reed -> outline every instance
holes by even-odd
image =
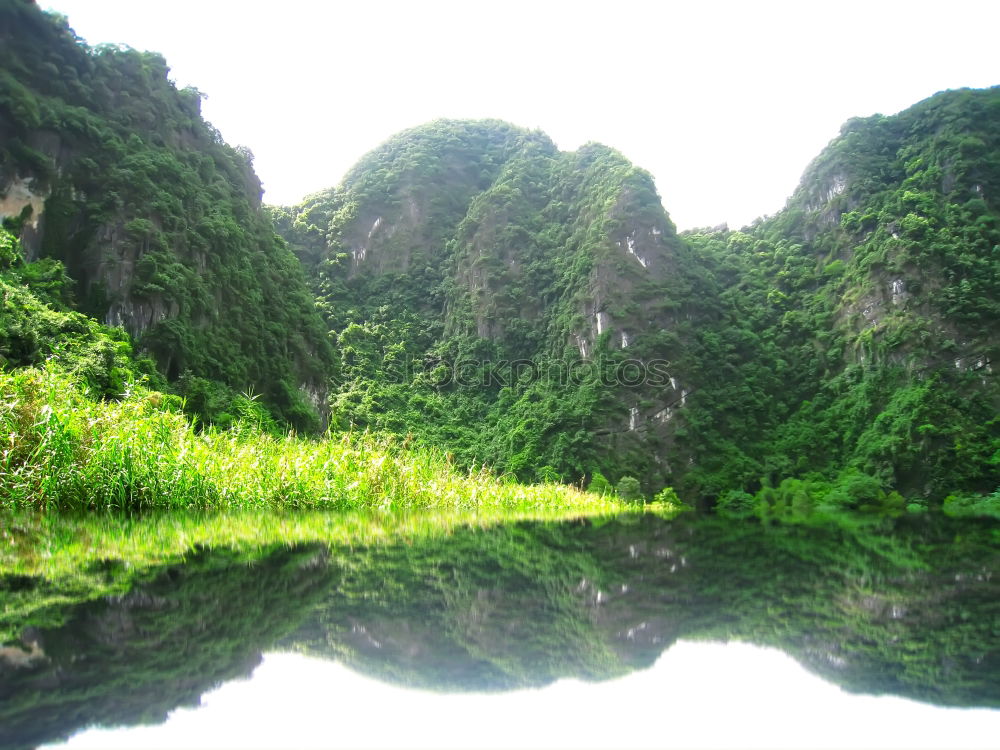
[[[215,509],[291,508],[352,510],[413,508],[522,510],[557,509],[595,513],[622,511],[626,506],[614,498],[587,493],[561,484],[520,485],[483,467],[463,471],[455,470],[445,452],[404,445],[390,436],[361,433],[332,433],[319,440],[268,432],[254,419],[252,410],[231,429],[198,429],[162,394],[134,384],[118,401],[93,400],[72,376],[52,365],[39,369],[23,369],[0,374],[0,507],[62,510]]]

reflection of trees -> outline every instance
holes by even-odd
[[[991,543],[989,526],[923,519],[870,529],[734,524],[711,519],[664,522],[650,516],[607,523],[528,524],[457,533],[442,539],[357,550],[339,582],[337,594],[326,599],[307,625],[286,642],[313,654],[328,655],[381,678],[426,688],[496,690],[544,684],[561,677],[604,679],[649,666],[677,638],[741,639],[781,648],[824,677],[853,691],[896,694],[947,705],[997,705],[1000,654],[993,629],[1000,616],[1000,592],[989,572],[1000,572],[1000,553]]]
[[[63,628],[24,628],[22,640],[45,653],[26,667],[0,657],[0,748],[25,748],[62,739],[85,726],[160,723],[175,707],[198,705],[200,695],[221,682],[248,675],[260,660],[261,648],[293,629],[327,584],[326,569],[313,564],[326,555],[321,547],[271,550],[251,564],[225,552],[202,552],[179,564],[152,571],[148,583],[137,583],[128,594],[66,608]]]
[[[743,639],[784,649],[814,671],[850,690],[901,695],[947,705],[997,705],[1000,658],[993,629],[999,619],[1000,551],[991,543],[992,525],[922,518],[874,529],[734,524],[713,519],[666,522],[647,515],[606,522],[523,523],[351,549],[314,546],[266,550],[253,564],[226,551],[201,552],[184,563],[146,572],[128,594],[65,608],[62,627],[24,629],[25,641],[35,641],[44,658],[23,649],[19,666],[0,653],[0,745],[17,748],[57,739],[87,725],[162,721],[169,709],[196,703],[203,692],[222,681],[249,674],[266,648],[290,648],[343,661],[359,671],[399,683],[431,689],[501,690],[546,683],[562,677],[604,679],[649,666],[677,638]]]

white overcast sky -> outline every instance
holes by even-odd
[[[270,203],[294,203],[309,193],[336,184],[358,158],[397,131],[440,117],[499,118],[548,133],[563,150],[595,140],[614,147],[654,175],[665,206],[680,229],[728,222],[733,228],[780,209],[807,165],[849,117],[894,113],[942,89],[1000,84],[1000,3],[995,0],[791,2],[560,2],[507,0],[490,2],[246,0],[39,0],[40,6],[66,14],[77,33],[91,43],[114,42],[164,53],[178,86],[192,85],[208,95],[202,111],[231,144],[249,146]]]
[[[469,750],[473,748],[646,749],[677,748],[787,750],[846,748],[901,750],[995,748],[1000,725],[1000,713],[994,710],[941,708],[896,697],[849,694],[822,680],[779,651],[746,644],[678,641],[652,667],[615,680],[591,683],[563,679],[543,689],[491,694],[439,694],[405,689],[354,673],[340,664],[294,654],[267,654],[251,679],[230,682],[202,697],[202,707],[175,709],[165,724],[118,729],[89,729],[56,748],[107,750],[173,750],[180,748],[231,750],[282,748],[420,748],[424,750]]]

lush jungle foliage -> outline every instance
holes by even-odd
[[[331,405],[336,424],[372,426],[447,448],[463,462],[484,461],[522,477],[608,483],[639,476],[646,497],[665,484],[677,485],[685,496],[718,502],[739,512],[821,506],[918,510],[947,498],[952,508],[993,508],[1000,479],[1000,391],[991,365],[997,354],[1000,288],[1000,90],[942,93],[899,115],[852,121],[813,164],[785,210],[742,231],[710,230],[675,236],[648,177],[611,150],[591,144],[572,154],[558,153],[544,137],[499,123],[441,121],[401,134],[364,158],[340,187],[314,196],[297,208],[273,210],[279,230],[304,262],[317,269],[317,293],[339,349],[342,368]],[[545,375],[573,368],[611,371],[625,361],[662,361],[669,381],[641,385],[587,378],[572,383]],[[513,372],[502,365],[515,361],[532,363]]]
[[[251,387],[276,416],[302,429],[319,427],[320,415],[309,393],[322,397],[332,361],[328,340],[295,258],[275,235],[260,208],[260,189],[249,150],[229,147],[200,114],[200,93],[193,89],[178,91],[168,79],[168,67],[161,56],[112,45],[90,48],[77,39],[61,17],[43,14],[30,0],[0,2],[0,197],[25,189],[45,204],[28,202],[4,223],[23,239],[29,257],[61,260],[76,286],[72,289],[79,310],[126,329],[202,419],[226,422],[232,396]]]
[[[199,113],[199,92],[174,88],[162,57],[121,47],[86,47],[59,17],[44,14],[29,0],[0,3],[0,192],[6,232],[0,236],[0,364],[7,371],[51,361],[85,409],[122,409],[136,381],[161,393],[168,422],[177,403],[203,427],[225,428],[255,419],[266,433],[315,430],[328,418],[334,430],[381,433],[442,452],[456,466],[534,481],[565,481],[631,499],[681,496],[735,515],[803,513],[832,508],[920,511],[943,502],[955,513],[1000,514],[1000,391],[993,370],[1000,333],[1000,90],[943,92],[896,116],[852,120],[811,166],[784,210],[741,231],[707,230],[677,235],[647,173],[598,143],[561,153],[545,135],[497,121],[439,121],[401,133],[362,159],[339,186],[310,197],[301,206],[263,208],[249,150],[229,147]],[[44,395],[21,392],[19,403],[49,403]]]
[[[852,120],[811,167],[784,211],[741,232],[696,232],[686,237],[712,272],[705,277],[706,292],[719,301],[719,322],[699,332],[697,346],[701,367],[685,423],[691,440],[700,446],[697,464],[684,481],[699,493],[725,497],[736,488],[758,493],[758,500],[789,505],[817,496],[852,508],[881,501],[894,489],[915,500],[947,498],[954,509],[976,505],[975,493],[993,493],[994,513],[1000,511],[1000,384],[993,370],[1000,348],[1000,89],[941,93],[896,116]]]
[[[59,261],[45,260],[25,264],[15,237],[0,228],[0,290],[3,306],[0,317],[0,363],[12,371],[0,373],[0,507],[138,510],[156,507],[216,508],[249,507],[403,508],[412,507],[599,511],[619,507],[608,491],[591,494],[558,484],[524,486],[496,476],[482,466],[457,470],[450,455],[391,438],[347,431],[313,440],[286,433],[252,393],[241,394],[229,399],[227,425],[196,426],[183,411],[186,399],[150,388],[164,382],[151,361],[134,356],[127,334],[65,307],[68,280]],[[663,496],[664,506],[677,502],[674,496]]]
[[[300,207],[271,209],[278,229],[305,264],[315,268],[316,292],[340,353],[340,376],[331,402],[333,423],[387,430],[449,449],[462,463],[484,462],[525,479],[588,481],[604,472],[616,478],[642,473],[650,495],[662,487],[668,459],[657,469],[649,457],[667,452],[663,431],[633,424],[631,409],[649,416],[683,397],[670,367],[685,356],[681,343],[691,329],[690,285],[681,271],[691,262],[662,207],[649,175],[604,145],[590,144],[573,153],[559,153],[547,137],[494,121],[439,121],[402,133],[362,159],[340,187],[312,196]],[[624,362],[646,364],[661,360],[655,383],[643,378],[622,388]]]
[[[90,395],[96,398],[117,397],[125,391],[129,381],[144,378],[153,385],[164,386],[163,381],[152,362],[135,356],[128,335],[120,329],[103,326],[93,319],[72,309],[72,283],[61,262],[47,259],[26,263],[19,242],[6,230],[0,229],[0,361],[0,367],[11,369],[51,362],[75,378]]]
[[[346,432],[321,439],[308,439],[282,433],[267,413],[251,398],[243,396],[238,421],[227,430],[211,427],[196,432],[181,410],[181,400],[128,381],[119,399],[95,401],[59,366],[51,364],[44,369],[24,368],[10,374],[0,372],[0,507],[48,509],[248,508],[255,507],[323,508],[344,510],[364,508],[573,509],[583,512],[620,508],[616,500],[560,484],[525,486],[495,475],[483,467],[457,470],[450,457],[438,450],[414,448],[393,438]]]

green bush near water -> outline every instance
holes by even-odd
[[[944,514],[955,517],[987,517],[1000,518],[1000,488],[998,490],[987,496],[981,496],[966,494],[953,494],[945,498],[943,505]],[[920,512],[922,511],[908,508],[912,512]]]

